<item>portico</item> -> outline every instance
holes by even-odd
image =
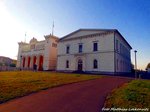
[[[18,67],[24,70],[32,70],[35,64],[37,66],[37,70],[41,71],[44,70],[54,70],[56,66],[57,46],[57,44],[58,38],[54,36],[50,35],[47,35],[43,37],[45,37],[45,40],[41,41],[37,41],[37,39],[33,37],[30,41],[29,43],[21,42],[19,42],[19,47],[17,63],[17,67]]]
[[[44,62],[43,64],[44,56],[40,54],[38,55],[33,55],[29,56],[31,55],[27,56],[22,56],[21,61],[21,67],[24,69],[33,69],[33,66],[36,65],[37,65],[37,69],[39,70],[43,70],[43,66]]]

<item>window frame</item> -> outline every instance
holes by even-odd
[[[66,48],[66,54],[69,54],[70,52],[70,45],[67,45]]]
[[[84,44],[80,43],[78,45],[78,53],[82,53],[83,51],[83,45]]]
[[[93,50],[94,52],[98,51],[98,42],[93,42]],[[95,45],[96,43],[96,47],[95,49]]]
[[[119,42],[120,41],[116,40],[116,51],[119,51]]]

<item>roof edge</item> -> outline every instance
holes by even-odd
[[[86,28],[88,29],[84,28],[80,28],[80,29],[74,31],[64,36],[59,39],[60,41],[68,37],[69,36],[70,36],[80,31],[110,31],[117,32],[122,38],[125,42],[126,44],[127,42],[127,44],[130,48],[131,50],[132,48],[130,45],[122,35],[117,29],[92,29],[88,28],[90,29]]]
[[[114,31],[117,32],[122,38],[125,42],[126,44],[127,42],[127,44],[130,48],[131,49],[133,48],[131,46],[127,41],[118,30]]]
[[[88,28],[90,29],[86,28],[88,29],[84,28],[80,28],[80,29],[74,31],[60,38],[59,40],[61,40],[67,37],[76,33],[80,31],[102,31],[100,30],[107,31],[116,31],[118,29],[92,29]]]

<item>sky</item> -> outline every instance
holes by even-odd
[[[119,31],[129,43],[132,47],[131,54],[132,63],[134,64],[134,50],[137,50],[137,64],[139,69],[144,69],[150,61],[150,0],[0,0],[0,56],[6,56],[17,60],[18,46],[18,42],[24,41],[29,42],[31,38],[35,37],[39,40],[43,40],[45,35],[52,33],[52,25],[54,20],[54,35],[61,37],[78,29],[83,28],[95,28],[102,29],[100,28],[109,29],[118,29]],[[26,32],[26,37],[24,36]]]

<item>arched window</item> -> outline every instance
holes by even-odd
[[[93,64],[93,68],[96,69],[98,68],[98,61],[95,59],[94,58]]]
[[[69,68],[69,60],[66,60],[66,68]]]

